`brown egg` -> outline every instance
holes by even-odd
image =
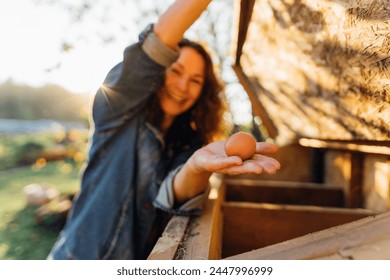
[[[226,141],[224,146],[226,155],[229,156],[238,156],[243,160],[245,160],[251,158],[254,154],[256,150],[256,141],[253,136],[247,133],[243,132],[237,132],[229,137]]]

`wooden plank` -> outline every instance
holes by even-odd
[[[222,228],[221,201],[224,196],[222,194],[224,190],[222,186],[223,182],[222,178],[213,175],[210,179],[210,186],[211,190],[209,196],[204,206],[204,210],[202,215],[198,217],[188,217],[176,216],[172,217],[148,258],[151,260],[165,259],[169,260],[178,259],[221,259],[221,238]]]
[[[363,175],[364,169],[363,165],[364,161],[364,156],[360,153],[351,153],[351,162],[350,179],[348,183],[346,195],[346,203],[347,207],[354,208],[359,208],[363,207]]]
[[[221,196],[219,195],[217,199],[210,199],[206,202],[204,213],[200,217],[192,218],[188,226],[184,240],[178,250],[178,259],[193,260],[220,259],[221,257],[221,245],[222,223],[222,219],[220,205]]]
[[[233,177],[226,176],[225,183],[225,184],[229,185],[230,184],[244,184],[248,186],[272,186],[293,187],[298,188],[303,186],[309,188],[319,188],[319,187],[332,189],[337,188],[335,189],[341,188],[341,186],[332,184],[313,183],[309,182],[288,181],[268,180],[257,179],[253,178],[254,177],[248,179],[244,178],[237,178],[237,176]]]
[[[252,13],[255,0],[246,0],[244,1],[240,1],[240,8],[239,23],[238,32],[236,56],[236,63],[239,64],[240,58],[242,52],[242,48],[246,38],[248,28]]]
[[[259,116],[263,123],[266,128],[268,135],[272,138],[276,138],[278,134],[278,131],[273,121],[269,116],[257,96],[256,92],[260,91],[260,89],[256,88],[252,82],[248,78],[239,64],[235,64],[233,67],[239,81],[244,88],[249,98],[252,105],[253,115]],[[240,58],[240,54],[237,59],[238,61]]]
[[[223,206],[224,223],[223,226],[223,243],[222,258],[271,245],[314,232],[350,222],[373,214],[375,212],[363,209],[345,209],[324,207],[262,204],[243,202],[226,202]]]
[[[185,216],[174,216],[168,223],[162,235],[158,240],[152,251],[148,257],[148,260],[174,260],[177,249],[184,235],[189,219],[189,217]]]
[[[227,259],[236,260],[244,260],[267,259],[278,260],[321,259],[370,259],[374,260],[385,259],[390,259],[390,212],[386,212],[381,214],[376,215],[314,233],[293,239],[270,246],[252,251],[228,257]]]
[[[221,194],[218,199],[219,200],[216,200],[213,206],[212,220],[211,225],[211,229],[210,246],[209,255],[208,259],[214,260],[219,259],[221,259],[222,251],[222,235],[223,221],[223,217],[221,209],[221,205],[222,197]]]
[[[357,142],[349,141],[330,141],[314,139],[302,138],[299,140],[299,144],[306,147],[319,148],[338,150],[351,151],[373,154],[390,155],[390,141],[361,141]]]
[[[275,181],[247,180],[242,179],[240,180],[226,180],[226,201],[238,201],[264,203],[286,204],[301,205],[310,205],[336,207],[344,207],[345,203],[344,195],[342,187],[322,184],[312,183],[291,182]]]

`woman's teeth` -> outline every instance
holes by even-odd
[[[184,103],[186,99],[184,98],[171,93],[172,92],[168,92],[168,95],[177,102],[180,103]]]

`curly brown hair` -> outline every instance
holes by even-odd
[[[192,48],[202,56],[205,62],[205,73],[204,82],[201,94],[199,98],[193,106],[186,112],[176,118],[174,122],[188,122],[188,125],[196,132],[197,136],[202,143],[206,144],[226,136],[223,118],[227,107],[222,95],[223,89],[223,85],[218,78],[214,70],[214,66],[210,55],[201,44],[184,38],[179,44],[179,48],[188,47]],[[150,103],[148,107],[148,120],[160,127],[163,114],[157,95]],[[175,123],[173,127],[178,127]],[[178,126],[183,127],[183,124]]]

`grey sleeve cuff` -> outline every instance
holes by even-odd
[[[192,198],[183,204],[176,208],[175,209],[175,204],[173,188],[173,181],[174,177],[179,171],[182,167],[182,165],[170,172],[161,185],[157,197],[153,203],[155,207],[160,209],[166,212],[176,215],[182,215],[189,216],[200,215],[202,212],[202,207],[209,194],[210,188],[209,188],[204,192]]]
[[[158,37],[155,33],[151,32],[146,38],[144,42],[143,43],[142,48],[147,55],[153,60],[159,64],[167,68],[168,67],[175,61],[176,61],[179,56],[179,49],[173,49],[164,44]]]

